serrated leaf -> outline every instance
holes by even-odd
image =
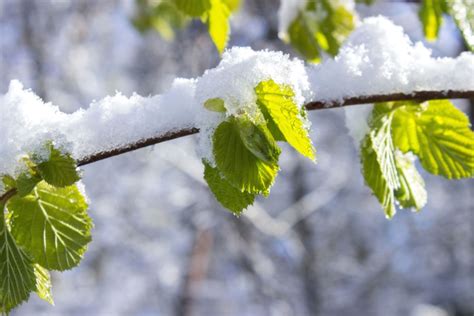
[[[411,151],[418,156],[424,169],[433,174],[443,176],[449,179],[471,178],[474,174],[474,134],[470,129],[469,119],[448,100],[440,100],[438,101],[430,101],[421,105],[408,105],[397,108],[394,114],[394,121],[392,133],[395,145],[403,152]]]
[[[423,29],[424,34],[427,40],[432,41],[436,40],[443,20],[442,13],[443,15],[443,9],[442,0],[423,0],[419,12],[419,16],[422,23]]]
[[[210,9],[211,9],[211,0],[174,0],[176,6],[179,10],[188,15],[192,17],[200,17]]]
[[[47,182],[53,186],[62,187],[68,186],[73,184],[78,181],[80,177],[77,170],[77,166],[75,160],[69,155],[63,153],[50,145],[50,155],[48,160],[39,164],[38,164],[37,168],[41,177]]]
[[[84,198],[75,185],[63,188],[56,188],[44,182],[40,182],[29,196],[23,197],[12,197],[7,206],[11,214],[11,229],[16,241],[30,254],[37,263],[50,270],[66,270],[78,265],[91,239],[90,233],[92,225],[91,220],[86,213],[87,205]]]
[[[206,100],[206,102],[204,103],[204,107],[208,110],[215,112],[225,113],[226,111],[225,105],[224,104],[224,100],[220,98],[213,98]]]
[[[304,126],[300,115],[300,111],[294,101],[294,93],[289,86],[279,85],[272,80],[260,82],[255,89],[257,97],[257,103],[269,122],[273,121],[274,124],[281,133],[286,141],[299,152],[304,156],[314,160],[315,158],[315,150],[312,144],[307,131]]]
[[[35,264],[34,267],[34,271],[36,279],[36,292],[38,296],[38,297],[52,305],[54,305],[54,302],[51,291],[52,287],[50,274],[49,271],[37,264]]]
[[[371,188],[373,193],[381,204],[388,219],[394,216],[396,212],[394,191],[389,184],[383,172],[384,168],[380,164],[375,150],[374,150],[371,137],[368,134],[361,144],[361,151],[360,149],[362,167],[362,171],[366,184]]]
[[[399,151],[396,151],[395,156],[395,160],[397,168],[400,185],[399,189],[396,190],[395,195],[397,200],[403,208],[415,208],[417,211],[424,207],[427,201],[427,194],[424,182],[421,176],[418,172],[414,164],[410,154],[404,154]]]
[[[474,0],[446,0],[447,4],[447,10],[453,18],[461,32],[467,46],[472,51],[474,51]]]
[[[225,4],[220,0],[211,0],[211,7],[207,14],[207,18],[208,30],[212,40],[220,54],[222,54],[227,44],[229,38],[230,32],[230,27],[229,23],[230,11],[226,4]]]
[[[27,299],[31,292],[35,290],[35,279],[34,270],[31,259],[28,256],[17,244],[6,226],[3,213],[4,211],[4,206],[0,201],[0,210],[2,215],[0,219],[0,312],[9,313],[11,309],[17,306]]]
[[[258,158],[267,163],[277,163],[281,151],[267,127],[263,125],[256,125],[246,117],[237,117],[235,119],[237,124],[241,139],[248,150]]]
[[[16,188],[19,196],[25,196],[29,194],[34,188],[42,179],[39,176],[30,174],[29,172],[24,172],[19,175],[15,182]]]
[[[243,192],[233,186],[225,179],[221,176],[217,168],[214,168],[207,163],[203,162],[205,167],[204,174],[204,178],[208,184],[210,189],[213,193],[219,203],[223,206],[228,209],[235,214],[238,215],[246,208],[250,205],[254,203],[255,197],[257,195],[251,193]]]
[[[235,187],[242,192],[268,194],[270,188],[273,183],[279,169],[278,163],[267,163],[258,158],[247,149],[241,138],[237,122],[234,117],[221,123],[217,128],[213,136],[213,151],[217,166],[222,175]]]

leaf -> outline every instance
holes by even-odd
[[[314,62],[319,62],[322,50],[334,56],[336,55],[342,43],[352,31],[355,26],[355,15],[342,4],[335,1],[321,0],[315,0],[309,1],[306,7],[290,25],[288,32],[288,38],[293,47],[307,59]]]
[[[241,1],[239,0],[222,0],[223,3],[227,5],[227,6],[231,12],[234,12],[238,10],[241,4]]]
[[[440,28],[442,24],[443,19],[442,15],[443,13],[443,9],[442,0],[423,0],[419,12],[419,16],[423,26],[423,31],[427,40],[431,41],[435,41],[437,39]]]
[[[51,145],[49,145],[50,155],[48,160],[39,164],[38,164],[37,168],[41,177],[47,182],[53,186],[62,187],[68,186],[73,184],[78,181],[80,177],[77,170],[77,166],[75,161],[69,154],[64,154],[55,148]]]
[[[52,305],[54,305],[54,302],[51,291],[52,287],[50,275],[49,271],[37,264],[35,264],[34,267],[34,271],[36,279],[36,292],[38,296],[39,297],[43,300],[51,304]]]
[[[217,168],[213,168],[212,166],[205,162],[203,162],[205,167],[204,174],[204,178],[208,184],[210,189],[213,193],[219,203],[223,206],[231,211],[237,215],[241,213],[245,208],[254,203],[255,198],[255,194],[243,192],[233,186],[225,179],[221,176]]]
[[[210,9],[211,9],[211,0],[174,0],[175,4],[178,9],[184,13],[192,17],[200,17]]]
[[[449,13],[453,18],[461,32],[467,46],[472,51],[474,51],[474,1],[470,0],[446,0],[447,4],[446,6]]]
[[[230,28],[229,21],[230,11],[226,4],[223,3],[222,0],[211,0],[211,8],[207,14],[207,18],[208,30],[212,40],[220,54],[222,54],[227,44],[229,38],[230,32]]]
[[[34,188],[42,179],[37,175],[33,175],[27,172],[25,172],[20,174],[16,180],[15,184],[17,189],[18,195],[23,197],[24,196],[28,195]]]
[[[290,25],[288,29],[288,39],[292,46],[307,60],[311,62],[317,63],[320,61],[321,57],[320,51],[321,49],[315,36],[314,37],[314,32],[311,28],[308,19],[309,19],[308,14],[302,12]]]
[[[30,292],[35,291],[35,277],[32,262],[26,253],[18,246],[6,225],[3,215],[4,205],[0,201],[0,209],[2,213],[2,217],[0,220],[0,312],[9,313],[11,309],[17,306],[28,299]]]
[[[208,99],[204,104],[204,107],[208,110],[212,111],[217,112],[225,113],[226,111],[225,105],[224,104],[224,100],[220,98],[210,98],[212,99]]]
[[[294,93],[289,86],[279,85],[272,80],[260,82],[255,89],[257,97],[257,103],[269,122],[274,124],[281,133],[286,141],[304,156],[314,160],[315,158],[315,150],[309,137],[308,132],[305,128],[298,108],[294,101]]]
[[[424,169],[433,174],[443,176],[449,179],[471,178],[474,174],[474,134],[471,130],[468,118],[448,100],[439,100],[431,101],[421,105],[408,105],[397,108],[394,117],[393,131],[392,132],[395,145],[403,152],[411,151],[418,156]]]
[[[395,160],[397,168],[399,181],[400,181],[400,186],[398,190],[396,190],[395,195],[397,200],[403,208],[415,208],[417,211],[424,207],[427,201],[427,194],[424,182],[421,176],[414,165],[411,154],[404,154],[399,151],[396,151],[395,156]]]
[[[236,120],[241,139],[248,150],[258,158],[267,163],[277,163],[281,151],[270,132],[265,125],[257,125],[252,122],[247,117],[237,117]]]
[[[40,182],[29,196],[23,197],[13,197],[9,202],[7,207],[11,213],[11,227],[12,233],[16,240],[33,258],[40,265],[50,270],[66,270],[78,265],[91,239],[90,232],[92,225],[91,220],[86,213],[87,205],[84,198],[75,185],[63,188],[55,188],[44,182]]]
[[[361,155],[362,171],[366,184],[371,188],[373,193],[381,204],[385,212],[387,218],[390,218],[394,216],[396,212],[394,190],[389,184],[386,177],[382,171],[387,168],[380,165],[376,151],[374,150],[371,137],[368,134],[361,144],[361,149],[360,151]]]
[[[267,163],[258,158],[247,149],[241,138],[238,126],[236,119],[232,117],[227,121],[222,122],[217,128],[213,136],[213,151],[217,167],[221,173],[231,184],[242,192],[253,193],[261,193],[268,194],[270,188],[273,183],[279,169],[278,163]]]
[[[140,32],[144,32],[150,29],[155,29],[165,40],[172,40],[175,35],[175,29],[181,29],[188,23],[188,19],[185,14],[178,10],[174,4],[169,2],[161,2],[156,5],[147,1],[137,1],[138,12],[133,19],[133,24]]]

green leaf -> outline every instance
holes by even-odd
[[[28,299],[30,292],[35,291],[35,279],[34,270],[31,259],[28,256],[17,244],[6,226],[3,214],[4,210],[4,206],[0,201],[0,209],[2,213],[2,217],[0,220],[0,312],[9,313],[12,309]]]
[[[84,198],[75,185],[63,188],[55,188],[44,182],[40,182],[29,196],[23,197],[13,197],[6,206],[11,213],[11,225],[12,233],[16,240],[33,258],[40,265],[50,270],[66,270],[78,265],[91,239],[90,232],[92,225],[91,220],[86,213],[87,205]]]
[[[293,47],[307,59],[314,62],[319,62],[322,50],[334,56],[336,55],[342,43],[352,31],[355,26],[355,15],[342,4],[335,1],[321,0],[315,0],[309,1],[306,7],[290,25],[288,32],[288,38]]]
[[[25,196],[29,194],[34,188],[42,179],[37,175],[33,175],[29,172],[25,172],[20,174],[16,180],[16,185],[17,191],[19,196]]]
[[[50,155],[48,160],[39,164],[38,164],[37,168],[41,177],[47,182],[53,186],[62,187],[68,186],[73,184],[78,181],[80,177],[77,170],[77,166],[75,161],[69,154],[64,154],[55,148],[51,145],[49,145]]]
[[[423,26],[423,31],[427,40],[432,41],[436,40],[443,20],[442,13],[443,15],[443,9],[442,0],[423,0],[420,8],[419,15],[421,21]]]
[[[257,97],[257,103],[269,122],[269,125],[274,124],[273,130],[276,127],[287,142],[304,156],[314,160],[315,158],[315,150],[312,144],[307,131],[303,124],[300,111],[294,101],[294,93],[289,86],[279,85],[272,80],[260,82],[255,89]]]
[[[184,13],[192,17],[200,17],[210,9],[211,9],[211,0],[174,0],[177,8]]]
[[[38,296],[39,297],[43,300],[51,304],[52,305],[54,305],[54,302],[51,291],[52,287],[50,275],[49,271],[37,264],[35,264],[34,267],[34,271],[36,279],[36,292]]]
[[[268,163],[256,157],[245,145],[241,138],[238,125],[235,118],[232,117],[227,121],[222,122],[217,128],[213,136],[213,151],[217,166],[222,175],[235,187],[242,192],[268,194],[270,188],[273,183],[279,169],[278,163]]]
[[[137,0],[138,13],[136,15],[133,20],[133,24],[140,32],[144,32],[150,29],[155,29],[165,40],[172,40],[175,35],[175,29],[181,29],[188,23],[188,19],[185,14],[178,10],[173,3],[163,1],[156,5],[147,1]]]
[[[448,100],[428,101],[421,105],[408,104],[397,108],[394,114],[393,130],[392,132],[395,145],[403,152],[411,151],[418,156],[424,169],[433,174],[443,176],[449,179],[471,178],[474,174],[474,134],[471,130],[468,118]]]
[[[224,100],[220,98],[210,98],[212,99],[208,99],[204,104],[204,107],[209,110],[211,111],[225,113],[226,111],[225,105],[224,104]]]
[[[448,12],[453,18],[461,32],[467,46],[472,51],[474,51],[474,1],[470,0],[446,0],[447,4],[446,6]]]
[[[291,23],[288,29],[288,40],[295,49],[307,60],[315,63],[319,62],[321,58],[320,47],[312,29],[311,28],[308,14],[302,11],[297,18]]]
[[[225,3],[231,12],[234,12],[239,9],[240,5],[241,5],[241,1],[239,0],[222,0],[223,3]]]
[[[403,208],[415,208],[417,211],[424,207],[427,201],[427,194],[424,182],[421,176],[414,165],[413,160],[410,156],[410,154],[404,154],[399,151],[396,151],[395,156],[395,160],[400,183],[400,188],[396,190],[395,195],[398,201]]]
[[[392,104],[378,104],[374,107],[369,124],[370,131],[361,144],[361,158],[363,173],[366,183],[372,190],[374,194],[382,205],[387,218],[391,218],[396,213],[395,200],[395,191],[400,188],[400,182],[396,163],[395,162],[395,150],[391,134],[391,129],[393,117]]]
[[[206,17],[208,26],[208,30],[212,40],[220,54],[222,54],[227,44],[229,38],[230,32],[230,27],[229,23],[230,11],[226,4],[221,1],[223,0],[211,0],[211,9],[207,13]]]
[[[213,168],[212,166],[205,162],[203,162],[205,167],[204,174],[204,178],[208,184],[210,189],[213,193],[217,200],[223,206],[231,211],[238,216],[245,208],[254,203],[255,198],[255,194],[243,192],[233,186],[225,179],[221,176],[217,168]]]
[[[281,150],[276,143],[268,128],[264,125],[257,125],[250,121],[250,119],[246,117],[237,117],[236,120],[241,139],[248,150],[258,158],[267,163],[277,163]]]

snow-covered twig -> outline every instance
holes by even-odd
[[[413,100],[424,101],[438,99],[474,99],[474,90],[470,91],[460,91],[451,90],[447,91],[415,91],[411,93],[397,93],[381,95],[374,95],[353,97],[347,98],[342,101],[338,100],[330,101],[313,101],[306,104],[305,106],[307,110],[318,110],[370,103],[384,102],[406,100]],[[178,138],[198,133],[199,129],[195,127],[190,127],[172,131],[149,138],[140,140],[126,145],[109,150],[96,153],[78,160],[78,165],[81,166],[142,148]]]

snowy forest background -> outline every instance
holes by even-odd
[[[406,315],[419,316],[474,315],[474,251],[473,180],[448,181],[422,171],[430,198],[422,213],[399,212],[392,221],[386,220],[379,204],[363,184],[357,150],[345,129],[343,108],[310,113],[314,131],[312,137],[318,149],[317,166],[290,151],[283,151],[282,172],[269,199],[259,201],[239,219],[221,208],[210,193],[202,178],[202,165],[194,151],[195,137],[179,139],[84,167],[84,179],[91,202],[90,214],[94,221],[93,241],[79,268],[53,276],[55,308],[33,296],[29,302],[13,311],[13,315],[366,315]],[[143,95],[156,94],[165,90],[175,77],[195,77],[218,64],[219,57],[203,25],[197,22],[178,34],[174,42],[167,42],[153,32],[141,34],[130,23],[135,8],[133,0],[0,0],[0,93],[5,92],[11,79],[19,79],[45,100],[61,105],[63,111],[69,112],[117,90],[129,95],[135,91]],[[232,21],[231,45],[280,50],[297,55],[277,37],[277,11],[279,2],[275,0],[248,0]],[[384,14],[403,27],[413,40],[423,40],[415,3],[388,3],[379,1],[371,7],[358,6],[360,16]],[[438,56],[457,56],[464,46],[452,20],[445,19],[438,43],[424,43]],[[469,113],[470,106],[459,104]]]

